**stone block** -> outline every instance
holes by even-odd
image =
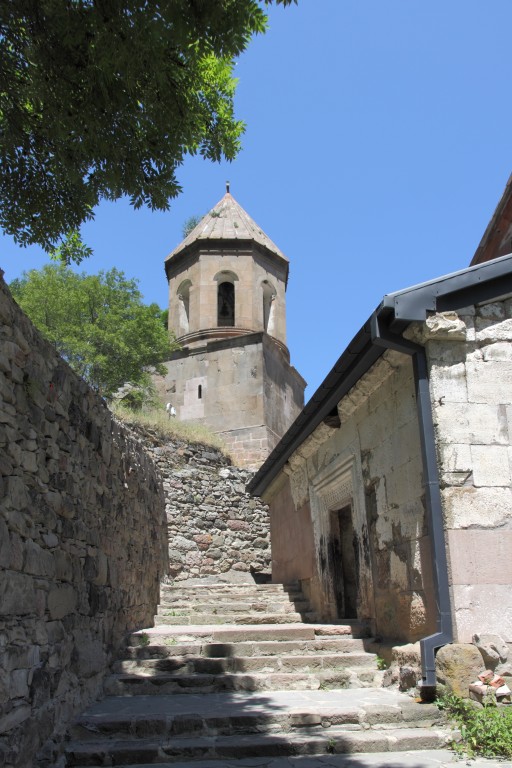
[[[481,352],[483,356],[483,360],[486,362],[493,361],[503,361],[507,362],[512,360],[512,345],[508,342],[497,342],[499,343],[490,344],[481,348]]]
[[[55,566],[54,559],[51,553],[42,548],[30,539],[25,542],[24,549],[24,572],[30,574],[52,578],[55,576]]]
[[[466,486],[458,488],[453,487],[442,489],[441,493],[446,527],[451,529],[466,528],[474,526],[484,529],[497,527],[505,525],[510,521],[512,505],[512,490],[508,488],[497,487],[493,488],[476,488]]]
[[[106,668],[107,658],[101,640],[93,637],[88,633],[78,631],[74,633],[76,661],[76,670],[79,676],[88,677],[99,673]]]
[[[512,643],[512,611],[503,610],[503,606],[509,605],[510,599],[510,583],[508,584],[485,584],[453,585],[452,590],[452,599],[454,622],[454,631],[459,642],[471,642],[473,634],[496,634],[501,636],[505,642]]]
[[[496,322],[495,318],[483,317],[477,317],[475,322],[476,336],[477,341],[481,343],[490,342],[510,341],[512,338],[512,319],[505,319],[500,322]]]
[[[14,708],[0,718],[0,734],[6,733],[19,726],[27,720],[31,715],[31,708],[27,705],[21,705]]]
[[[511,469],[509,465],[509,447],[492,445],[473,445],[471,448],[471,455],[473,471],[473,482],[475,486],[509,486],[512,480],[511,473]]]
[[[24,669],[19,669],[11,671],[10,682],[10,698],[27,698],[29,694],[28,681],[28,670]]]
[[[486,404],[442,403],[434,402],[433,414],[440,444],[482,444],[487,445],[496,444],[508,445],[508,432],[507,423],[501,409],[497,405]]]
[[[512,548],[512,530],[489,530],[472,528],[461,530],[448,530],[447,538],[450,565],[451,583],[461,585],[484,584],[500,584],[504,585],[512,583],[512,562],[510,555]]]
[[[32,614],[36,612],[36,595],[34,581],[29,575],[12,571],[4,570],[0,582],[0,615],[9,616]]]
[[[446,443],[442,443],[439,448],[440,463],[442,471],[453,473],[470,473],[473,467],[470,446],[466,444]]]
[[[498,664],[502,664],[506,662],[508,658],[509,652],[508,646],[500,635],[492,634],[475,634],[472,639],[474,644],[479,650],[482,656],[485,668],[494,670]]]
[[[70,614],[76,609],[77,599],[76,593],[72,586],[68,585],[53,588],[49,593],[48,598],[48,609],[52,620],[60,619]]]
[[[481,655],[477,648],[471,644],[456,643],[443,646],[436,654],[436,674],[438,682],[446,687],[447,691],[466,698],[469,696],[469,687],[485,669]]]
[[[505,404],[512,404],[512,389],[510,385],[512,378],[512,361],[493,361],[485,362],[467,362],[467,385],[469,402],[476,403]]]
[[[455,402],[464,403],[468,401],[468,392],[466,376],[466,365],[462,362],[457,362],[452,365],[432,365],[430,369],[430,387],[434,400],[446,402]]]
[[[13,508],[19,510],[27,509],[30,505],[30,497],[29,497],[26,485],[22,477],[16,476],[11,476],[7,478],[6,495],[9,501],[9,505]]]

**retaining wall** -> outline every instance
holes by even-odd
[[[242,578],[243,574],[270,574],[270,532],[268,506],[246,493],[245,488],[253,473],[246,469],[231,466],[230,460],[219,450],[198,444],[189,444],[182,440],[165,438],[153,431],[137,429],[137,433],[144,438],[145,447],[161,474],[166,498],[169,556],[169,575],[172,580],[180,581],[192,578],[203,578],[208,576]]]
[[[163,490],[154,465],[141,446],[116,422],[102,400],[79,379],[41,336],[15,303],[0,276],[0,616],[0,765],[22,768],[54,763],[51,737],[59,738],[69,720],[101,692],[103,676],[126,630],[151,625],[159,598],[159,582],[166,572],[166,534]]]

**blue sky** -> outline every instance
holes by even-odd
[[[468,266],[510,174],[512,109],[508,81],[512,4],[511,0],[299,0],[298,7],[270,9],[269,33],[255,38],[238,63],[237,116],[248,123],[242,152],[233,164],[214,165],[197,158],[188,159],[179,176],[184,190],[168,212],[133,211],[126,201],[102,204],[82,233],[96,253],[80,268],[92,273],[115,266],[138,279],[146,301],[166,306],[167,289],[162,260],[181,240],[182,223],[191,215],[207,213],[224,194],[226,178],[231,182],[231,193],[291,260],[287,299],[288,341],[292,362],[308,382],[307,398],[314,392],[345,347],[385,294]],[[0,263],[8,282],[26,269],[40,267],[47,259],[37,248],[20,249],[7,238],[0,238]]]

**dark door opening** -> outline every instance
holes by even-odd
[[[331,562],[334,593],[338,618],[357,618],[357,587],[356,548],[357,544],[354,534],[351,505],[330,513],[331,531]]]

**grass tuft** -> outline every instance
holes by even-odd
[[[133,411],[120,404],[113,404],[112,409],[115,416],[121,421],[127,424],[152,429],[163,439],[177,439],[193,444],[198,444],[218,449],[225,455],[229,457],[229,453],[221,437],[202,425],[189,422],[182,422],[176,419],[170,419],[164,410],[156,408],[140,411]]]

